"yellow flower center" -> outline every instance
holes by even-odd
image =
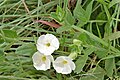
[[[69,63],[65,60],[61,63],[65,64]]]
[[[46,56],[43,56],[42,59],[42,61],[46,61]]]
[[[50,45],[50,43],[47,43],[46,46],[49,47]]]

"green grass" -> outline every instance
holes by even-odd
[[[71,9],[68,8],[68,0],[1,0],[0,3],[0,80],[38,80],[36,79],[43,80],[85,80],[120,80],[120,18],[120,0],[76,0],[76,4],[73,5]],[[37,71],[33,66],[32,60],[32,56],[36,51],[36,41],[39,36],[43,34],[48,34],[46,33],[54,34],[58,38],[60,42],[60,46],[59,50],[55,51],[53,54],[54,58],[59,56],[64,55],[68,56],[74,52],[77,54],[74,57],[74,61],[76,65],[76,69],[72,73],[67,75],[59,74],[51,67],[51,69],[46,71]],[[36,20],[42,20],[50,22],[55,21],[61,25],[58,29],[41,23],[37,23]],[[73,42],[77,38],[78,43]],[[80,40],[80,45],[79,43]]]

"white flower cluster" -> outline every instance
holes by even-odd
[[[45,34],[47,35],[42,35],[38,38],[36,46],[37,46],[37,50],[38,50],[37,52],[33,54],[32,59],[33,59],[33,63],[34,67],[38,70],[45,70],[43,71],[50,69],[51,63],[52,61],[53,65],[53,66],[56,71],[56,72],[64,74],[69,74],[73,71],[71,70],[75,70],[75,66],[76,67],[74,63],[70,57],[64,56],[57,57],[55,61],[53,57],[51,54],[56,50],[59,48],[59,43],[60,45],[59,41],[54,35],[50,34]]]

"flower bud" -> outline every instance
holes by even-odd
[[[77,56],[78,55],[77,52],[72,52],[69,56],[70,58],[74,60]]]
[[[78,46],[81,46],[82,43],[83,42],[77,39],[74,39],[73,41],[73,45],[74,44]]]

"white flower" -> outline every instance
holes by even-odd
[[[66,56],[59,56],[61,57],[57,57],[55,61],[53,62],[53,66],[55,70],[59,73],[65,74],[69,74],[73,71],[71,70],[75,70],[75,66],[76,67],[74,63],[71,58],[70,58]]]
[[[44,70],[44,71],[48,69],[50,69],[51,62],[53,62],[53,56],[51,55],[44,55],[39,52],[35,52],[32,57],[33,61],[33,63],[34,67],[38,70]]]
[[[59,41],[58,40],[54,35],[50,34],[45,34],[47,35],[42,35],[38,38],[36,46],[37,46],[37,50],[43,54],[46,55],[50,55],[56,50],[59,48]]]

